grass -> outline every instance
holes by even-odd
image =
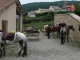
[[[45,25],[50,24],[54,24],[54,23],[53,19],[52,21],[45,22],[39,21],[41,22],[32,22],[29,24],[23,24],[24,29],[25,27],[26,26],[30,26],[28,27],[34,26],[36,30],[42,30],[44,26]]]

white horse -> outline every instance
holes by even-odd
[[[47,33],[47,29],[48,25],[44,25],[44,35],[48,34]]]
[[[14,33],[13,40],[6,40],[10,38],[8,38],[10,35],[6,38],[5,37],[3,41],[3,38],[4,32],[1,32],[0,30],[0,58],[3,54],[4,56],[5,54],[5,45],[11,45],[17,43],[18,41],[21,47],[21,49],[18,54],[20,57],[20,55],[23,49],[23,55],[21,56],[26,56],[27,54],[27,39],[26,35],[20,32],[18,32]],[[2,51],[4,51],[4,53],[2,54]],[[3,42],[6,41],[6,44]]]
[[[60,32],[61,40],[61,44],[65,44],[64,43],[67,38],[67,43],[68,41],[69,34],[70,32],[68,31],[73,30],[74,32],[74,27],[72,26],[63,26],[65,27],[61,27]]]

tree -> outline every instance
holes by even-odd
[[[75,11],[80,11],[80,3],[76,3],[74,4],[75,6]]]
[[[75,3],[74,6],[75,4],[75,9],[74,13],[80,16],[80,3]]]
[[[23,16],[27,16],[29,14],[27,12],[23,14]]]

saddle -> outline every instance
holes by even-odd
[[[4,32],[2,38],[3,41],[7,40],[12,41],[13,41],[14,37],[14,34],[9,34],[11,33]]]

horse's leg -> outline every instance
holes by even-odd
[[[57,37],[60,37],[60,32],[58,31],[57,33]]]
[[[25,57],[23,56],[27,56],[27,39],[24,44],[24,51],[22,56]]]
[[[58,37],[60,37],[60,29],[61,28],[57,29]]]
[[[0,44],[0,57],[2,56],[3,50],[3,46],[1,42]]]
[[[50,38],[50,33],[48,31],[47,36],[49,40]]]
[[[0,58],[2,53],[1,50],[1,42],[0,44]]]
[[[57,31],[57,37],[60,37],[60,31]]]
[[[20,55],[20,54],[23,49],[23,47],[22,47],[18,54],[19,57]]]
[[[68,41],[68,34],[67,36],[67,43]]]
[[[61,44],[63,44],[63,38],[61,36]]]
[[[64,44],[64,37],[62,32],[61,35],[61,44]]]
[[[21,50],[19,51],[18,56],[20,56],[20,54],[23,49],[23,41],[21,41],[23,40],[19,41],[20,47],[21,45]]]
[[[0,57],[2,57],[2,49],[0,49]]]
[[[57,36],[58,38],[58,34],[59,34],[57,30]]]
[[[19,42],[19,43],[21,47],[21,49],[18,54],[20,56],[21,51],[24,50],[23,53],[22,57],[23,56],[26,56],[27,54],[27,41],[23,42],[23,40],[22,40],[20,41]]]
[[[66,36],[64,34],[63,41],[64,42],[65,42]]]
[[[3,48],[4,54],[3,52],[3,56],[5,56],[5,48]]]
[[[2,49],[0,47],[0,58],[2,55]]]
[[[4,54],[3,52],[3,56],[5,56],[5,46],[4,44],[3,50]]]
[[[61,44],[64,44],[64,39],[62,35],[61,38]]]

